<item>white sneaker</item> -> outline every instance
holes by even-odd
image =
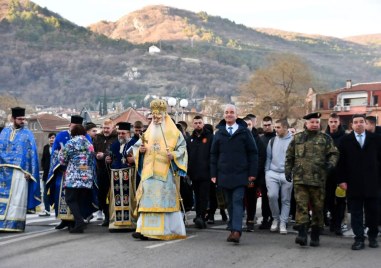
[[[275,232],[279,230],[278,229],[279,221],[274,219],[271,226],[270,230],[271,232]]]
[[[43,217],[44,216],[50,216],[50,212],[46,211],[48,210],[43,210],[45,211],[39,213],[38,215]]]
[[[280,231],[280,234],[287,234],[287,230],[286,223],[280,223],[280,229],[279,227]]]
[[[97,220],[103,220],[103,214],[101,210],[100,209],[97,213]]]

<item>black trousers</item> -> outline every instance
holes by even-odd
[[[251,187],[253,188],[246,187],[245,192],[245,197],[244,199],[246,210],[247,215],[246,220],[246,224],[254,221],[256,213],[257,201],[257,187]]]
[[[208,206],[209,198],[210,186],[211,182],[208,178],[207,180],[194,180],[192,181],[192,185],[195,197],[195,201],[196,217],[199,217],[205,220],[205,217]]]
[[[107,169],[103,170],[98,170],[97,177],[98,175],[98,201],[99,209],[104,212],[106,220],[107,219],[109,218],[109,207],[106,201],[107,201],[108,194],[110,189],[110,175]]]
[[[289,213],[291,218],[294,220],[295,220],[296,212],[296,202],[294,194],[294,187],[292,190],[290,204],[290,213]]]
[[[334,224],[334,228],[336,229],[340,229],[341,227],[341,225],[345,215],[345,211],[347,203],[345,197],[341,198],[342,197],[335,197],[335,206],[333,211],[332,220],[331,224]]]
[[[337,185],[335,180],[332,178],[328,178],[326,182],[324,205],[324,215],[325,219],[327,216],[327,212],[331,212],[331,220],[330,224],[331,224],[335,225],[335,221],[336,215],[335,216],[336,210],[336,196],[335,194]]]
[[[261,187],[262,202],[261,206],[263,221],[272,221],[272,213],[269,205],[269,201],[267,192],[267,188],[265,184]]]
[[[218,206],[217,195],[217,193],[215,192],[220,191],[221,193],[221,189],[217,189],[217,188],[216,184],[212,183],[210,184],[209,195],[209,200],[208,211],[208,215],[213,216],[214,216]]]
[[[355,235],[355,241],[364,241],[365,237],[364,236],[364,226],[366,226],[369,228],[368,235],[369,239],[376,239],[378,232],[378,227],[379,205],[378,198],[369,198],[358,197],[354,198],[348,198],[349,208],[350,206],[351,219],[351,223],[353,231]],[[365,213],[365,225],[363,219]]]
[[[91,198],[91,189],[83,188],[65,188],[65,196],[66,202],[70,209],[74,217],[76,225],[83,224],[84,222],[82,215],[85,215],[86,207],[85,203],[86,205],[88,202],[89,198]]]

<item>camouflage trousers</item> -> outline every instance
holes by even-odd
[[[296,224],[301,225],[303,224],[308,226],[310,222],[309,215],[309,205],[312,212],[312,216],[311,227],[317,227],[322,228],[324,225],[323,209],[324,207],[324,195],[325,191],[323,187],[312,186],[304,185],[294,185],[294,192],[296,203]]]

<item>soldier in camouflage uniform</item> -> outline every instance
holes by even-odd
[[[312,113],[303,117],[306,121],[306,130],[295,135],[291,142],[286,153],[285,173],[287,181],[293,180],[296,203],[296,222],[299,226],[298,233],[295,242],[303,246],[307,244],[307,232],[309,221],[308,206],[310,203],[312,211],[311,236],[310,246],[319,246],[319,239],[320,231],[324,224],[323,211],[327,171],[335,166],[338,160],[339,153],[334,144],[330,136],[320,131],[320,113]]]

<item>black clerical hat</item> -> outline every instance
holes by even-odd
[[[120,122],[116,124],[117,129],[120,130],[126,130],[130,131],[131,127],[131,124],[127,122]]]
[[[317,112],[313,113],[311,113],[304,116],[303,119],[307,119],[306,120],[314,118],[317,119],[321,117],[321,113]]]
[[[83,117],[82,117],[78,115],[72,115],[71,118],[71,123],[76,124],[82,124],[83,122]]]
[[[25,115],[25,108],[19,107],[13,107],[15,108],[11,108],[12,113],[12,117],[14,118],[19,117],[24,117]]]

